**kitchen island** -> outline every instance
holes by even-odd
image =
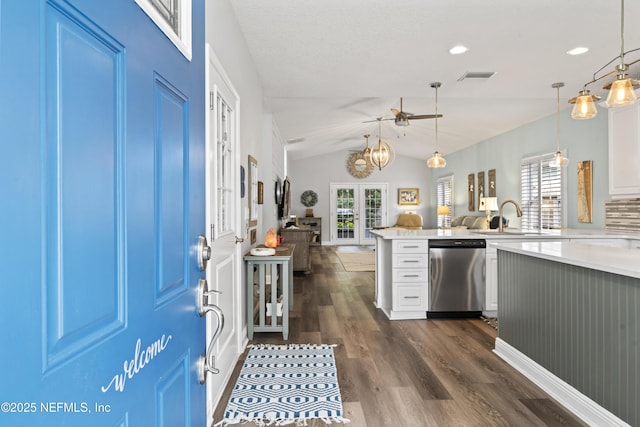
[[[498,307],[499,329],[495,350],[498,355],[525,375],[590,425],[640,425],[640,281],[640,253],[632,238],[627,248],[594,244],[592,240],[582,240],[591,244],[569,239],[555,242],[526,242],[510,243],[503,241],[492,245],[497,251],[498,281]]]
[[[429,302],[429,274],[428,255],[429,241],[438,239],[482,239],[488,242],[507,240],[555,240],[562,237],[562,233],[526,233],[519,230],[510,229],[506,232],[500,233],[495,230],[462,230],[456,229],[418,230],[382,229],[371,231],[376,237],[376,281],[375,304],[392,320],[415,319],[426,319]],[[495,274],[495,250],[488,249],[486,253],[486,277],[485,302],[483,311],[486,315],[495,316],[497,308],[497,282]]]
[[[485,266],[485,303],[482,311],[487,316],[496,316],[498,307],[497,257],[496,249],[489,244],[495,242],[540,242],[547,241],[584,242],[621,247],[640,247],[640,236],[632,234],[605,230],[572,230],[568,229],[556,231],[530,232],[507,228],[503,233],[493,230],[439,229],[425,230],[380,229],[371,231],[376,237],[376,277],[375,303],[391,320],[414,319],[426,319],[429,301],[428,288],[429,276],[428,253],[428,241],[436,239],[484,239],[487,243]]]

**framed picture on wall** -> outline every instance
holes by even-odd
[[[589,160],[577,162],[578,189],[577,200],[578,221],[585,223],[592,223],[592,161]]]
[[[478,206],[478,210],[480,210],[480,202],[482,198],[486,197],[485,191],[485,178],[484,171],[482,171],[477,173],[477,184]]]
[[[488,172],[488,197],[496,197],[496,170],[491,168]]]
[[[475,199],[474,201],[475,187],[474,183],[475,181],[475,175],[472,173],[468,175],[468,211],[475,211]]]
[[[419,188],[398,188],[398,205],[419,205]]]

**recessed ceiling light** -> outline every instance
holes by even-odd
[[[567,51],[567,54],[572,55],[580,55],[586,53],[589,49],[586,47],[577,47]]]
[[[455,55],[465,53],[468,49],[467,47],[462,45],[458,45],[453,47],[449,50],[450,54]]]

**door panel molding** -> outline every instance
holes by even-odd
[[[74,9],[65,9],[50,3],[45,12],[46,53],[44,64],[45,69],[46,149],[41,152],[42,162],[46,167],[41,183],[43,189],[42,208],[44,214],[45,276],[43,282],[43,373],[67,363],[125,327],[126,263],[122,249],[125,245],[124,193],[122,189],[124,168],[123,133],[124,113],[124,48]],[[87,256],[100,261],[87,263]],[[88,299],[94,300],[90,305],[80,303]]]
[[[188,142],[188,131],[189,113],[187,97],[164,78],[156,73],[154,77],[154,172],[155,177],[154,190],[154,218],[156,239],[154,246],[157,261],[155,275],[156,290],[155,295],[155,305],[159,307],[173,300],[188,290],[190,257],[186,229],[176,229],[173,225],[177,221],[183,222],[188,216],[188,170],[186,163],[189,157]]]

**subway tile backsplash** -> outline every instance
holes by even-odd
[[[605,229],[631,231],[640,231],[640,198],[634,198],[630,199],[613,199],[605,202]]]

